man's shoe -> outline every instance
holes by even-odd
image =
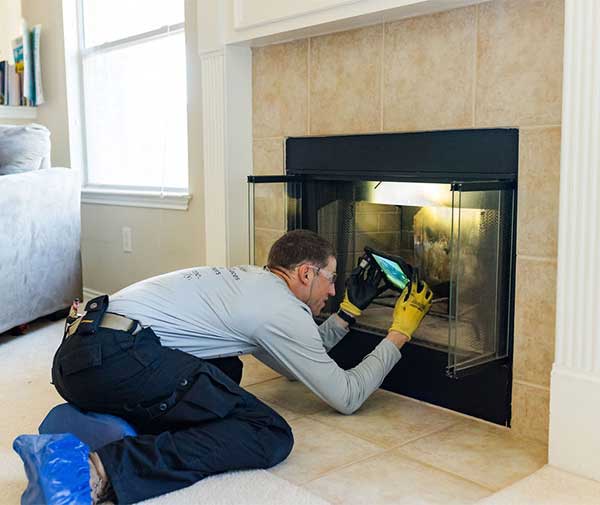
[[[57,434],[55,435],[21,435],[14,440],[13,447],[23,461],[29,482],[21,501],[22,505],[38,505],[42,503],[50,505],[92,505],[92,490],[90,484],[90,452],[88,446],[71,434]]]

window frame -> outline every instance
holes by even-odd
[[[87,138],[87,127],[85,109],[85,95],[83,66],[85,58],[96,55],[140,44],[157,39],[171,36],[176,34],[185,33],[185,21],[171,25],[165,25],[159,28],[89,47],[85,47],[85,40],[83,10],[83,0],[77,0],[76,6],[78,47],[77,60],[79,99],[80,103],[79,112],[81,126],[80,149],[80,157],[82,165],[82,182],[81,199],[82,203],[168,209],[175,210],[187,210],[192,196],[189,189],[189,121],[188,125],[188,161],[187,166],[188,184],[187,189],[161,188],[138,185],[134,186],[113,184],[93,184],[89,182]]]

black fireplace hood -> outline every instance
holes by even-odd
[[[286,140],[286,171],[287,175],[306,176],[313,178],[342,179],[346,180],[361,179],[401,181],[423,181],[451,182],[456,181],[515,180],[517,176],[519,135],[517,129],[469,129],[441,131],[312,137],[291,137]]]

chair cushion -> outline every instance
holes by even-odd
[[[50,152],[51,148],[50,139],[50,131],[45,127],[38,124],[28,124],[30,125],[17,126],[0,125],[0,175],[5,175],[24,172],[46,168],[50,168]]]

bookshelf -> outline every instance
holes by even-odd
[[[37,111],[36,107],[18,106],[10,106],[0,105],[0,119],[35,119],[37,116]]]
[[[0,105],[0,118],[32,119],[36,117],[35,106],[44,103],[41,80],[40,43],[41,25],[36,25],[30,28],[25,20],[21,19],[21,35],[11,40],[12,55],[12,62],[8,57],[3,57],[0,62],[0,103],[5,105]]]

